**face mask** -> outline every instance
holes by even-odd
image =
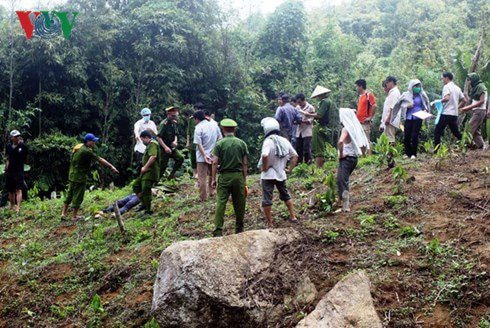
[[[414,93],[419,94],[421,91],[421,87],[414,87],[413,90]]]
[[[149,122],[150,121],[150,117],[148,114],[147,116],[143,116],[144,123],[145,122]]]

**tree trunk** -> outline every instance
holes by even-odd
[[[41,75],[38,67],[38,95],[39,99],[38,103],[39,113],[38,124],[39,126],[38,137],[40,137],[42,133],[42,113],[41,109],[42,95],[41,96],[42,90]]]
[[[472,56],[472,61],[469,69],[468,72],[469,73],[475,72],[477,65],[478,62],[481,56],[484,44],[485,37],[485,33],[486,32],[482,31],[479,42],[477,48],[477,49],[473,57]],[[464,88],[464,92],[465,96],[468,96],[468,91],[470,86],[470,82],[466,80]]]

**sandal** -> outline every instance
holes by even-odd
[[[299,220],[296,218],[290,218],[289,221],[293,223],[299,223]]]

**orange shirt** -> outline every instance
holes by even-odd
[[[357,111],[356,115],[360,122],[362,124],[366,118],[371,117],[373,114],[373,108],[376,104],[376,100],[374,95],[370,92],[367,92],[359,96]],[[369,99],[369,114],[368,111],[368,97]]]

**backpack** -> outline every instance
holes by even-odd
[[[80,144],[75,145],[72,150],[72,152],[73,154],[77,152],[84,144],[82,143],[78,143]]]
[[[371,115],[370,111],[372,106],[370,100],[370,96],[369,98],[370,93],[368,92],[366,92],[367,106],[367,116],[370,117],[371,117]]]

